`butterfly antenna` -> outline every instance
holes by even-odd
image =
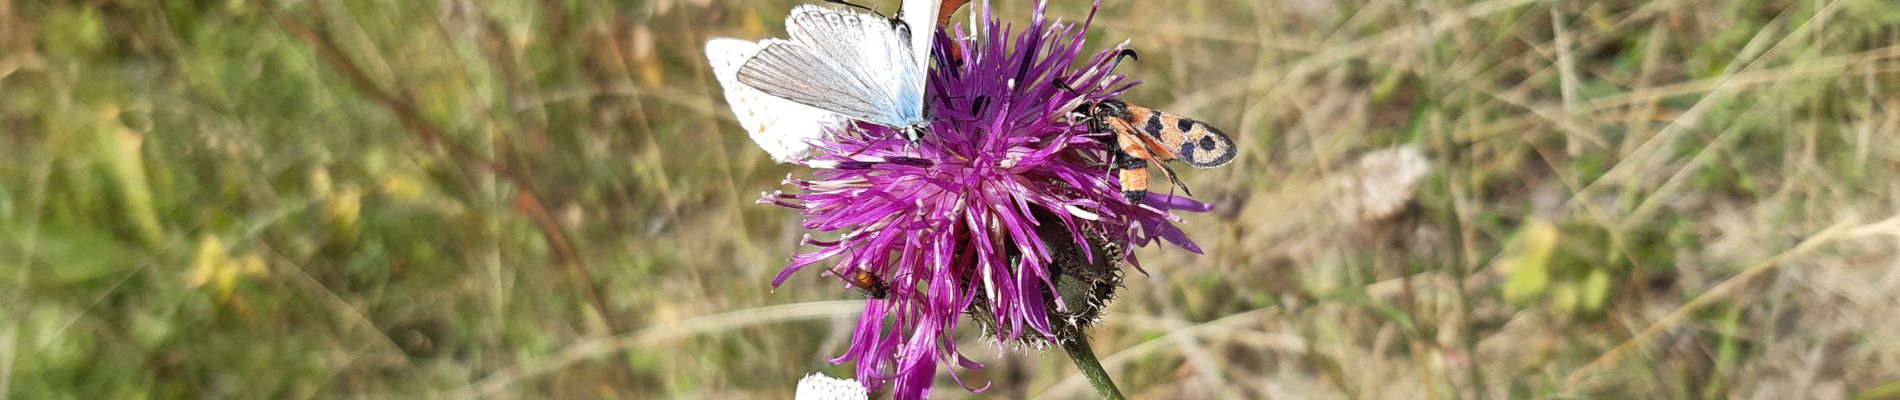
[[[856,4],[843,0],[822,0],[826,3],[838,4],[861,9],[877,14],[876,10],[868,7]],[[881,16],[883,14],[878,14]]]

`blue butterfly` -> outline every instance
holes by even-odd
[[[925,114],[925,87],[938,7],[942,0],[905,0],[901,25],[876,14],[850,9],[837,9],[808,4],[794,8],[786,23],[790,39],[767,39],[759,42],[761,49],[737,71],[737,81],[766,94],[856,120],[882,125],[901,131],[912,141],[917,141],[930,122]]]

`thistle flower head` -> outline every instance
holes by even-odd
[[[930,125],[922,141],[914,143],[888,128],[863,123],[814,144],[826,154],[802,163],[816,170],[808,177],[786,179],[793,192],[766,193],[761,202],[800,210],[804,228],[820,235],[804,239],[810,250],[797,255],[773,282],[779,286],[795,273],[815,265],[848,276],[867,270],[890,287],[885,296],[868,300],[847,352],[832,362],[857,361],[857,377],[874,391],[890,383],[899,398],[927,396],[939,362],[974,369],[982,366],[962,356],[953,337],[962,312],[981,315],[998,342],[1055,340],[1065,321],[1052,322],[1051,313],[1068,314],[1086,305],[1059,294],[1054,264],[1077,253],[1090,264],[1116,260],[1140,267],[1132,250],[1160,238],[1197,253],[1199,249],[1172,223],[1179,220],[1169,210],[1207,211],[1208,206],[1183,197],[1155,194],[1140,204],[1127,203],[1108,167],[1108,133],[1089,132],[1086,123],[1069,114],[1081,104],[1112,98],[1136,84],[1110,70],[1126,42],[1084,58],[1084,34],[1093,15],[1079,25],[1045,19],[1045,2],[1038,2],[1028,27],[1001,24],[985,0],[973,9],[979,23],[972,27],[955,26],[940,34],[934,47],[937,66],[928,79]],[[1058,88],[1057,79],[1074,90]]]

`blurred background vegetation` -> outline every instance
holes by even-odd
[[[841,353],[862,297],[815,273],[769,287],[801,234],[790,211],[752,203],[794,169],[772,163],[733,125],[699,47],[709,36],[776,37],[792,1],[667,0],[0,0],[0,398],[604,397],[785,398],[804,373],[851,374],[823,360]],[[1235,166],[1187,173],[1187,182],[1220,209],[1185,218],[1206,256],[1169,248],[1142,249],[1149,275],[1132,274],[1094,346],[1127,393],[1142,398],[1481,398],[1526,397],[1759,398],[1895,398],[1900,389],[1900,161],[1900,8],[1887,0],[1106,1],[1091,34],[1098,49],[1130,37],[1143,57],[1123,70],[1146,82],[1127,98],[1220,125],[1245,143]],[[1434,160],[1408,222],[1367,224],[1333,213],[1340,181],[1354,179],[1358,154],[1408,143]],[[967,376],[1001,397],[1071,398],[1091,394],[1062,355],[991,348],[972,333],[961,348],[991,366]],[[1028,0],[996,0],[1004,18],[1027,22]],[[1059,0],[1050,14],[1079,20],[1089,4]],[[941,374],[937,396],[969,397]]]

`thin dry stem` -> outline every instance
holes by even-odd
[[[1858,226],[1853,218],[1844,219],[1820,231],[1789,249],[1759,262],[1715,286],[1642,329],[1634,335],[1586,365],[1567,374],[1563,381],[1563,386],[1573,393],[1586,389],[1582,382],[1615,363],[1640,346],[1651,342],[1664,331],[1682,325],[1689,315],[1718,301],[1725,300],[1760,275],[1778,269],[1792,261],[1830,244],[1841,240],[1872,235],[1900,235],[1900,215],[1880,222]]]

